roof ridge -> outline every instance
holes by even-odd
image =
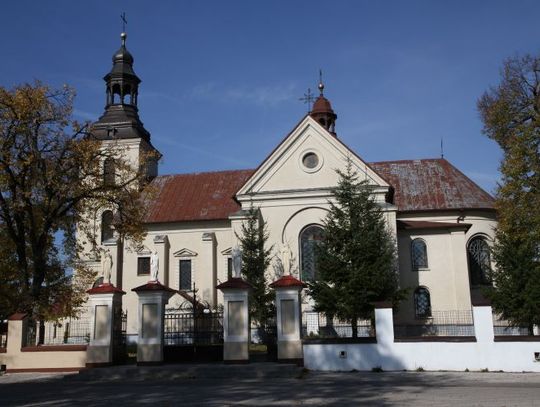
[[[407,159],[395,160],[377,161],[373,161],[368,164],[374,164],[395,163],[401,163],[419,161],[447,161],[446,158],[436,157],[438,158],[423,158]]]
[[[249,169],[236,169],[224,170],[204,171],[194,172],[184,173],[180,173],[168,174],[158,175],[156,178],[174,177],[179,176],[197,175],[218,174],[230,173],[247,172],[254,171],[256,170],[251,168]]]

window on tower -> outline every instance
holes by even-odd
[[[114,239],[113,218],[113,212],[109,210],[103,212],[101,219],[101,241],[104,242]]]
[[[104,160],[103,169],[103,181],[105,185],[110,186],[114,185],[115,183],[115,162],[113,158],[109,157]]]

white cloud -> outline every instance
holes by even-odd
[[[256,86],[252,87],[244,86],[230,87],[218,85],[214,82],[209,82],[195,85],[190,92],[190,96],[196,99],[203,100],[209,100],[216,101],[220,103],[232,102],[256,104],[263,106],[273,106],[288,100],[294,100],[297,94],[297,88],[294,83],[280,84],[272,86]]]

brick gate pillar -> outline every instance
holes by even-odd
[[[225,363],[247,363],[249,360],[249,350],[250,330],[249,311],[248,296],[252,286],[240,277],[234,277],[216,287],[223,292],[224,300],[224,312],[223,316],[224,324],[224,351],[223,358]]]
[[[303,351],[301,337],[301,306],[300,295],[302,290],[306,285],[291,275],[286,275],[269,285],[275,290],[276,296],[276,317],[277,333],[278,361],[287,362],[291,362],[303,365]]]
[[[151,281],[146,284],[132,289],[138,296],[138,332],[137,355],[137,365],[160,365],[163,361],[164,327],[165,306],[176,291],[156,281]]]
[[[89,301],[91,313],[90,341],[87,350],[87,367],[107,366],[112,364],[113,360],[113,331],[115,324],[114,318],[121,317],[122,296],[126,293],[109,282],[98,286],[87,291],[89,295]]]

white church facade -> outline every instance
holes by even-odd
[[[151,255],[156,251],[159,261],[159,281],[178,292],[169,302],[169,307],[177,307],[191,298],[195,286],[197,298],[208,307],[218,307],[224,299],[216,286],[228,279],[231,271],[231,250],[238,245],[237,235],[250,207],[256,208],[268,227],[269,245],[273,245],[275,255],[286,246],[296,262],[291,274],[303,281],[317,277],[313,248],[322,235],[322,221],[328,213],[331,191],[339,179],[335,169],[344,169],[349,159],[360,179],[368,181],[375,199],[380,205],[397,245],[400,285],[410,289],[409,298],[404,301],[396,318],[405,321],[427,317],[436,310],[470,310],[482,285],[489,284],[489,272],[492,266],[489,253],[497,220],[492,197],[446,160],[442,158],[368,163],[344,144],[335,131],[336,115],[324,93],[324,85],[319,83],[320,94],[312,108],[256,169],[158,176],[157,164],[148,168],[149,184],[155,193],[144,220],[147,233],[143,250],[135,251],[118,243],[110,226],[115,213],[108,210],[97,215],[101,222],[101,244],[111,252],[113,263],[111,282],[124,291],[123,308],[128,310],[127,335],[137,333],[137,295],[130,290],[149,282]],[[107,103],[104,115],[91,127],[93,135],[104,143],[117,145],[135,165],[144,151],[154,151],[150,134],[139,119],[137,105],[139,79],[133,70],[133,58],[126,48],[124,36],[122,46],[113,57],[113,68],[106,77]],[[101,270],[100,260],[86,259],[89,265]],[[268,271],[269,282],[275,280],[274,269]],[[310,309],[308,300],[303,308]],[[104,163],[104,175],[108,164]]]

